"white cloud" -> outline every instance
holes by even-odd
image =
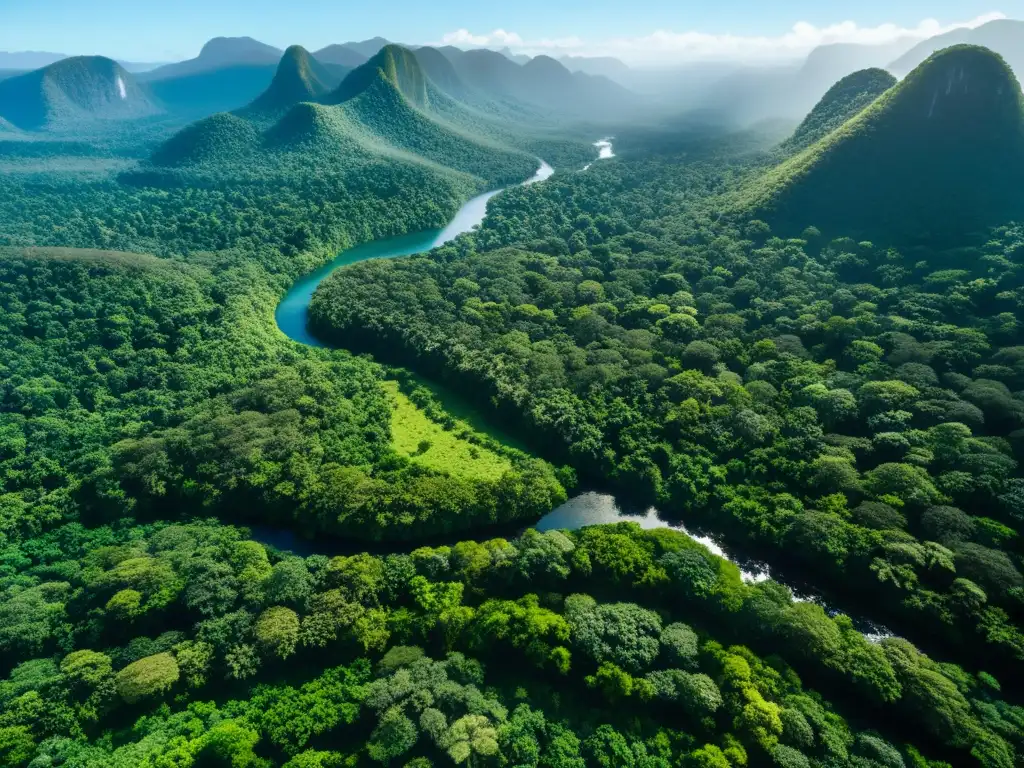
[[[473,34],[468,30],[463,28],[443,35],[440,44],[447,45],[473,47],[497,46],[502,47],[506,46],[519,48],[524,45],[522,38],[517,34],[508,32],[502,29],[497,29],[488,34]]]
[[[486,34],[474,34],[464,28],[443,36],[441,43],[465,47],[509,47],[516,51],[532,54],[555,51],[594,55],[616,55],[631,63],[653,63],[677,61],[726,59],[737,60],[765,60],[794,58],[804,55],[816,46],[835,43],[884,44],[904,39],[921,40],[959,28],[974,28],[991,21],[1007,17],[1003,13],[991,12],[966,21],[943,25],[935,19],[926,19],[911,28],[889,23],[865,28],[850,20],[822,27],[799,21],[786,33],[776,36],[748,36],[728,34],[713,34],[696,31],[677,32],[663,29],[641,37],[622,37],[596,41],[585,41],[579,37],[527,40],[516,33],[498,29]]]
[[[581,38],[574,36],[526,41],[518,34],[501,29],[497,29],[489,33],[479,34],[474,34],[463,28],[442,36],[440,44],[467,47],[508,47],[518,51],[531,52],[537,52],[554,49],[570,49],[582,47],[585,43]]]

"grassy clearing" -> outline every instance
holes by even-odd
[[[482,446],[475,445],[457,435],[465,430],[472,430],[468,424],[462,423],[454,430],[446,430],[433,421],[404,394],[400,392],[397,381],[386,381],[382,384],[392,398],[393,408],[391,420],[392,444],[396,452],[423,466],[461,478],[481,480],[496,480],[512,468],[511,462],[506,458]]]
[[[488,436],[507,446],[529,454],[533,453],[527,445],[521,440],[497,426],[481,415],[480,410],[454,391],[441,384],[421,377],[410,371],[402,371],[414,385],[426,388],[440,404],[447,413],[466,424],[472,430],[480,434]]]

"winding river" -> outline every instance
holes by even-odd
[[[312,335],[308,328],[308,308],[314,292],[321,282],[339,268],[370,259],[394,258],[430,251],[477,227],[485,218],[488,201],[504,190],[498,189],[481,194],[471,199],[460,208],[453,219],[443,229],[427,230],[370,242],[342,251],[336,258],[319,269],[299,279],[291,288],[277,307],[275,317],[278,327],[290,338],[306,345],[322,347],[326,345]],[[535,174],[521,185],[529,185],[548,179],[555,170],[543,160]]]
[[[275,314],[277,325],[283,333],[293,340],[311,346],[328,347],[308,330],[308,308],[314,292],[321,282],[337,269],[369,259],[394,258],[425,252],[448,242],[481,224],[485,217],[488,201],[503,190],[498,189],[476,196],[467,202],[444,229],[428,230],[366,243],[343,251],[332,261],[297,281],[278,305]],[[636,522],[644,528],[668,527],[682,532],[706,546],[714,553],[737,564],[747,582],[758,582],[773,577],[766,563],[741,556],[724,548],[718,540],[702,533],[692,531],[680,523],[665,520],[654,507],[639,512],[624,509],[613,495],[588,490],[575,496],[540,519],[534,526],[537,530],[576,529],[589,525],[626,521]],[[291,550],[300,555],[341,553],[342,543],[328,539],[309,541],[286,529],[261,525],[251,525],[254,538],[283,550]],[[808,587],[798,586],[776,574],[774,578],[790,587],[796,600],[819,603],[832,615],[841,613],[829,606],[823,598]],[[853,617],[855,626],[871,640],[892,635],[887,629],[868,620]],[[538,183],[550,177],[555,170],[541,160],[538,171],[522,185]],[[615,157],[611,140],[607,138],[593,143],[600,153],[596,161]],[[472,534],[462,533],[457,539],[471,538]],[[480,534],[489,538],[495,533],[485,531]],[[588,163],[581,171],[589,169],[593,163]]]

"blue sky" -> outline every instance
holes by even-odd
[[[933,27],[920,27],[921,20],[934,19],[943,27],[1000,11],[1012,17],[1024,17],[1024,0],[929,0],[860,0],[846,4],[827,0],[716,0],[707,3],[682,0],[516,0],[502,3],[477,0],[386,0],[382,2],[341,0],[0,0],[0,50],[47,50],[72,54],[97,53],[132,60],[171,60],[194,56],[205,40],[215,35],[248,35],[280,47],[297,42],[313,50],[330,43],[381,35],[396,41],[414,43],[455,42],[489,44],[510,41],[516,48],[572,53],[616,53],[626,59],[656,56],[706,57],[717,52],[754,52],[755,56],[789,55],[817,42],[850,39],[861,41],[883,40],[908,30],[921,37]],[[834,27],[842,22],[853,22],[853,26]],[[793,34],[797,22],[807,23]],[[896,28],[876,29],[887,23]]]

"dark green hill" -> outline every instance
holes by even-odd
[[[328,103],[335,104],[342,103],[356,97],[375,85],[382,79],[388,82],[409,102],[419,108],[426,108],[428,100],[427,87],[427,79],[415,55],[409,50],[397,45],[387,45],[363,65],[352,71],[342,82],[335,91],[324,100]]]
[[[158,107],[131,75],[113,60],[101,56],[68,58],[26,74],[0,81],[0,117],[25,130],[36,130],[67,127],[91,120],[131,120],[159,113]]]
[[[827,135],[860,112],[897,83],[896,78],[884,70],[875,68],[859,71],[845,77],[832,86],[798,127],[792,136],[780,146],[780,150],[788,154],[798,152]]]
[[[156,165],[167,167],[178,167],[212,162],[217,163],[239,160],[257,150],[261,142],[261,136],[258,128],[253,122],[232,114],[218,113],[188,126],[160,146],[152,156],[152,162]]]
[[[471,174],[485,180],[490,184],[502,184],[527,178],[537,168],[537,160],[529,154],[488,139],[444,117],[445,113],[462,110],[431,85],[410,52],[405,51],[405,55],[389,57],[388,62],[397,66],[376,69],[372,80],[364,84],[365,73],[353,72],[342,85],[341,89],[352,88],[356,82],[365,87],[341,103],[339,108],[350,118],[387,145],[443,166]],[[431,115],[429,106],[434,100],[448,109]]]
[[[810,224],[830,232],[856,233],[889,241],[961,236],[990,222],[1002,222],[1024,213],[1024,191],[1019,181],[1024,170],[1024,108],[1019,84],[1004,60],[986,48],[958,46],[937,53],[861,113],[801,153],[769,171],[747,189],[738,206],[746,213],[771,221],[779,232],[796,232]]]
[[[302,47],[297,45],[288,48],[282,57],[273,80],[267,90],[251,103],[247,111],[257,114],[271,114],[278,113],[300,102],[318,100],[330,92],[334,78],[324,65],[317,61]]]
[[[266,132],[263,141],[265,147],[285,151],[311,151],[317,153],[331,153],[340,159],[351,157],[352,153],[366,150],[366,142],[360,130],[342,110],[334,107],[305,102],[294,106],[272,127]]]

